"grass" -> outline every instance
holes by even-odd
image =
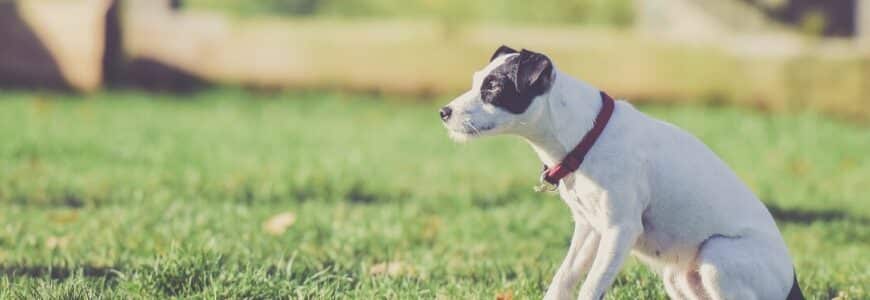
[[[557,197],[530,192],[540,166],[529,147],[517,139],[495,138],[464,145],[450,143],[435,115],[436,104],[400,104],[404,99],[329,93],[261,94],[224,89],[187,96],[149,95],[130,92],[112,92],[87,97],[3,91],[0,101],[0,298],[400,298],[483,299],[509,295],[520,299],[540,297],[567,248],[571,227],[570,215]],[[870,298],[870,201],[865,191],[870,182],[870,132],[858,125],[836,121],[812,113],[767,115],[736,108],[689,106],[648,106],[640,109],[692,131],[719,153],[764,200],[776,216],[793,255],[802,287],[811,299],[827,299],[839,295],[852,299]],[[665,295],[657,277],[632,260],[621,273],[607,299],[661,299]],[[283,212],[293,213],[297,221],[277,236],[264,229],[265,221]]]

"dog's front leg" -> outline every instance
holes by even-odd
[[[547,291],[544,299],[554,300],[555,299],[570,299],[573,292],[582,275],[588,272],[595,255],[598,245],[598,236],[585,221],[578,219],[575,222],[575,227],[570,246],[565,258],[555,275]]]
[[[578,299],[595,300],[602,299],[606,291],[613,282],[620,269],[641,231],[633,226],[615,226],[611,228],[600,232],[601,236],[595,260],[589,273],[582,286]]]

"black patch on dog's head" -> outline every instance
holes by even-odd
[[[528,108],[534,98],[548,91],[552,81],[552,63],[545,55],[523,49],[519,54],[507,58],[504,63],[491,71],[484,79],[480,88],[482,101],[502,108],[514,114],[521,114]],[[516,52],[512,49],[503,46],[494,54],[493,59],[509,53],[501,54],[503,47]]]

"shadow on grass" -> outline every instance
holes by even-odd
[[[811,224],[817,222],[851,221],[864,225],[870,225],[870,219],[863,217],[852,215],[845,211],[833,209],[812,210],[797,208],[786,208],[771,204],[766,204],[770,212],[777,221],[784,222],[802,224]]]
[[[61,266],[48,266],[38,265],[34,266],[16,265],[0,265],[0,276],[13,277],[48,278],[59,280],[63,280],[73,276],[79,276],[95,278],[102,278],[112,280],[120,276],[119,268],[113,267],[100,267],[87,265],[71,267]]]

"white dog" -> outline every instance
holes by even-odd
[[[563,299],[571,296],[582,275],[586,274],[578,299],[601,299],[613,281],[630,252],[662,276],[669,297],[677,299],[803,299],[786,245],[770,213],[746,185],[705,145],[690,134],[670,124],[648,117],[626,102],[614,102],[604,93],[557,70],[545,55],[525,50],[518,51],[502,46],[494,53],[488,66],[474,74],[472,88],[440,110],[441,117],[452,138],[459,141],[485,135],[510,134],[522,137],[531,145],[546,166],[542,179],[558,184],[558,192],[571,211],[576,225],[569,250],[546,293],[546,299]]]

